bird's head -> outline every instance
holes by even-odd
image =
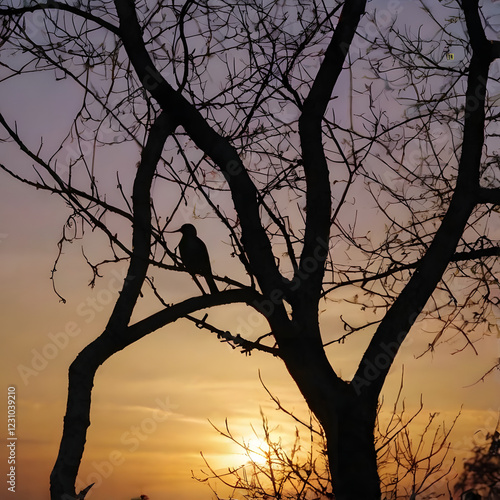
[[[176,232],[181,232],[183,236],[196,236],[197,232],[195,226],[191,224],[185,224],[181,226],[181,228]]]

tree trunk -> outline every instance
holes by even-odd
[[[331,467],[332,473],[332,481],[336,500],[380,500],[381,495],[374,438],[375,411],[367,409],[357,397],[353,402],[340,410],[337,419],[338,424],[337,437],[337,450],[334,454],[339,457],[338,463],[335,467]],[[328,439],[329,458],[332,453],[331,446]]]
[[[380,500],[381,494],[374,438],[374,433],[376,414],[376,408],[370,408],[366,401],[359,397],[349,393],[349,385],[346,392],[332,389],[329,399],[330,405],[325,400],[318,412],[311,408],[320,421],[325,433],[327,441],[327,450],[333,490],[336,500]]]
[[[320,421],[325,433],[327,441],[327,450],[333,490],[336,500],[380,500],[381,494],[374,438],[374,433],[376,414],[376,407],[370,407],[366,400],[349,393],[350,386],[347,386],[347,391],[332,388],[328,403],[325,399],[319,411],[311,406],[312,410]]]
[[[309,323],[310,327],[288,335],[280,341],[280,353],[289,371],[311,410],[318,419],[325,433],[327,441],[327,450],[333,490],[336,500],[380,500],[381,496],[374,439],[374,432],[377,408],[377,398],[366,398],[358,394],[355,387],[339,378],[333,369],[321,344],[318,324],[308,320],[294,322],[304,324]]]
[[[67,404],[62,436],[58,455],[50,477],[50,492],[52,500],[64,500],[83,499],[90,485],[85,485],[84,491],[76,492],[75,484],[86,443],[87,431],[90,421],[91,398],[95,375],[100,365],[127,345],[126,340],[113,335],[108,331],[106,331],[83,349],[72,363],[69,369],[68,392]]]

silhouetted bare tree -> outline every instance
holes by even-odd
[[[84,451],[95,371],[113,354],[180,318],[190,319],[247,353],[258,349],[280,358],[324,431],[336,500],[381,498],[374,434],[379,395],[398,351],[417,319],[430,318],[436,334],[430,350],[450,332],[461,335],[464,348],[474,348],[475,337],[493,327],[492,308],[497,306],[495,268],[500,249],[489,228],[497,221],[500,192],[495,130],[496,104],[488,96],[498,83],[498,74],[489,67],[500,55],[500,42],[492,38],[487,12],[481,13],[478,1],[438,2],[418,13],[425,16],[418,29],[403,19],[413,3],[390,3],[375,11],[375,1],[351,0],[329,4],[314,0],[302,2],[164,1],[131,0],[27,3],[12,0],[0,8],[2,23],[2,82],[28,76],[32,72],[47,71],[79,90],[80,101],[68,130],[46,122],[51,135],[37,144],[20,132],[25,128],[1,114],[0,124],[28,160],[2,165],[3,170],[26,184],[59,195],[72,210],[58,247],[99,229],[110,242],[102,256],[87,259],[96,281],[103,266],[128,260],[128,273],[105,330],[79,354],[69,368],[69,389],[62,441],[51,477],[52,499],[75,498],[75,480]],[[156,289],[155,277],[185,271],[165,234],[190,219],[185,214],[211,218],[239,261],[229,276],[214,276],[220,292],[198,295],[171,305],[172,290]],[[253,339],[191,316],[199,310],[235,303],[248,305],[265,318],[269,333]],[[348,337],[362,330],[372,337],[351,380],[342,379],[336,367],[336,354]],[[321,311],[333,301],[374,314],[356,323],[341,315],[345,331],[331,331],[320,321]],[[140,296],[150,287],[158,300],[158,312],[140,320],[130,321]],[[126,154],[139,147],[140,164],[111,165],[99,153]],[[464,52],[464,60],[452,68],[439,42],[450,40]],[[118,188],[105,189],[114,174]]]

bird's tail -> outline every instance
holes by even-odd
[[[210,290],[210,293],[216,293],[219,291],[217,286],[212,275],[213,274],[207,274],[205,277],[207,284]]]

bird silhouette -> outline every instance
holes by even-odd
[[[191,224],[185,224],[176,232],[182,232],[182,237],[178,246],[181,259],[183,264],[196,282],[195,275],[200,275],[204,277],[207,283],[211,293],[217,293],[218,289],[214,280],[207,248],[205,244],[197,235],[196,228]]]

